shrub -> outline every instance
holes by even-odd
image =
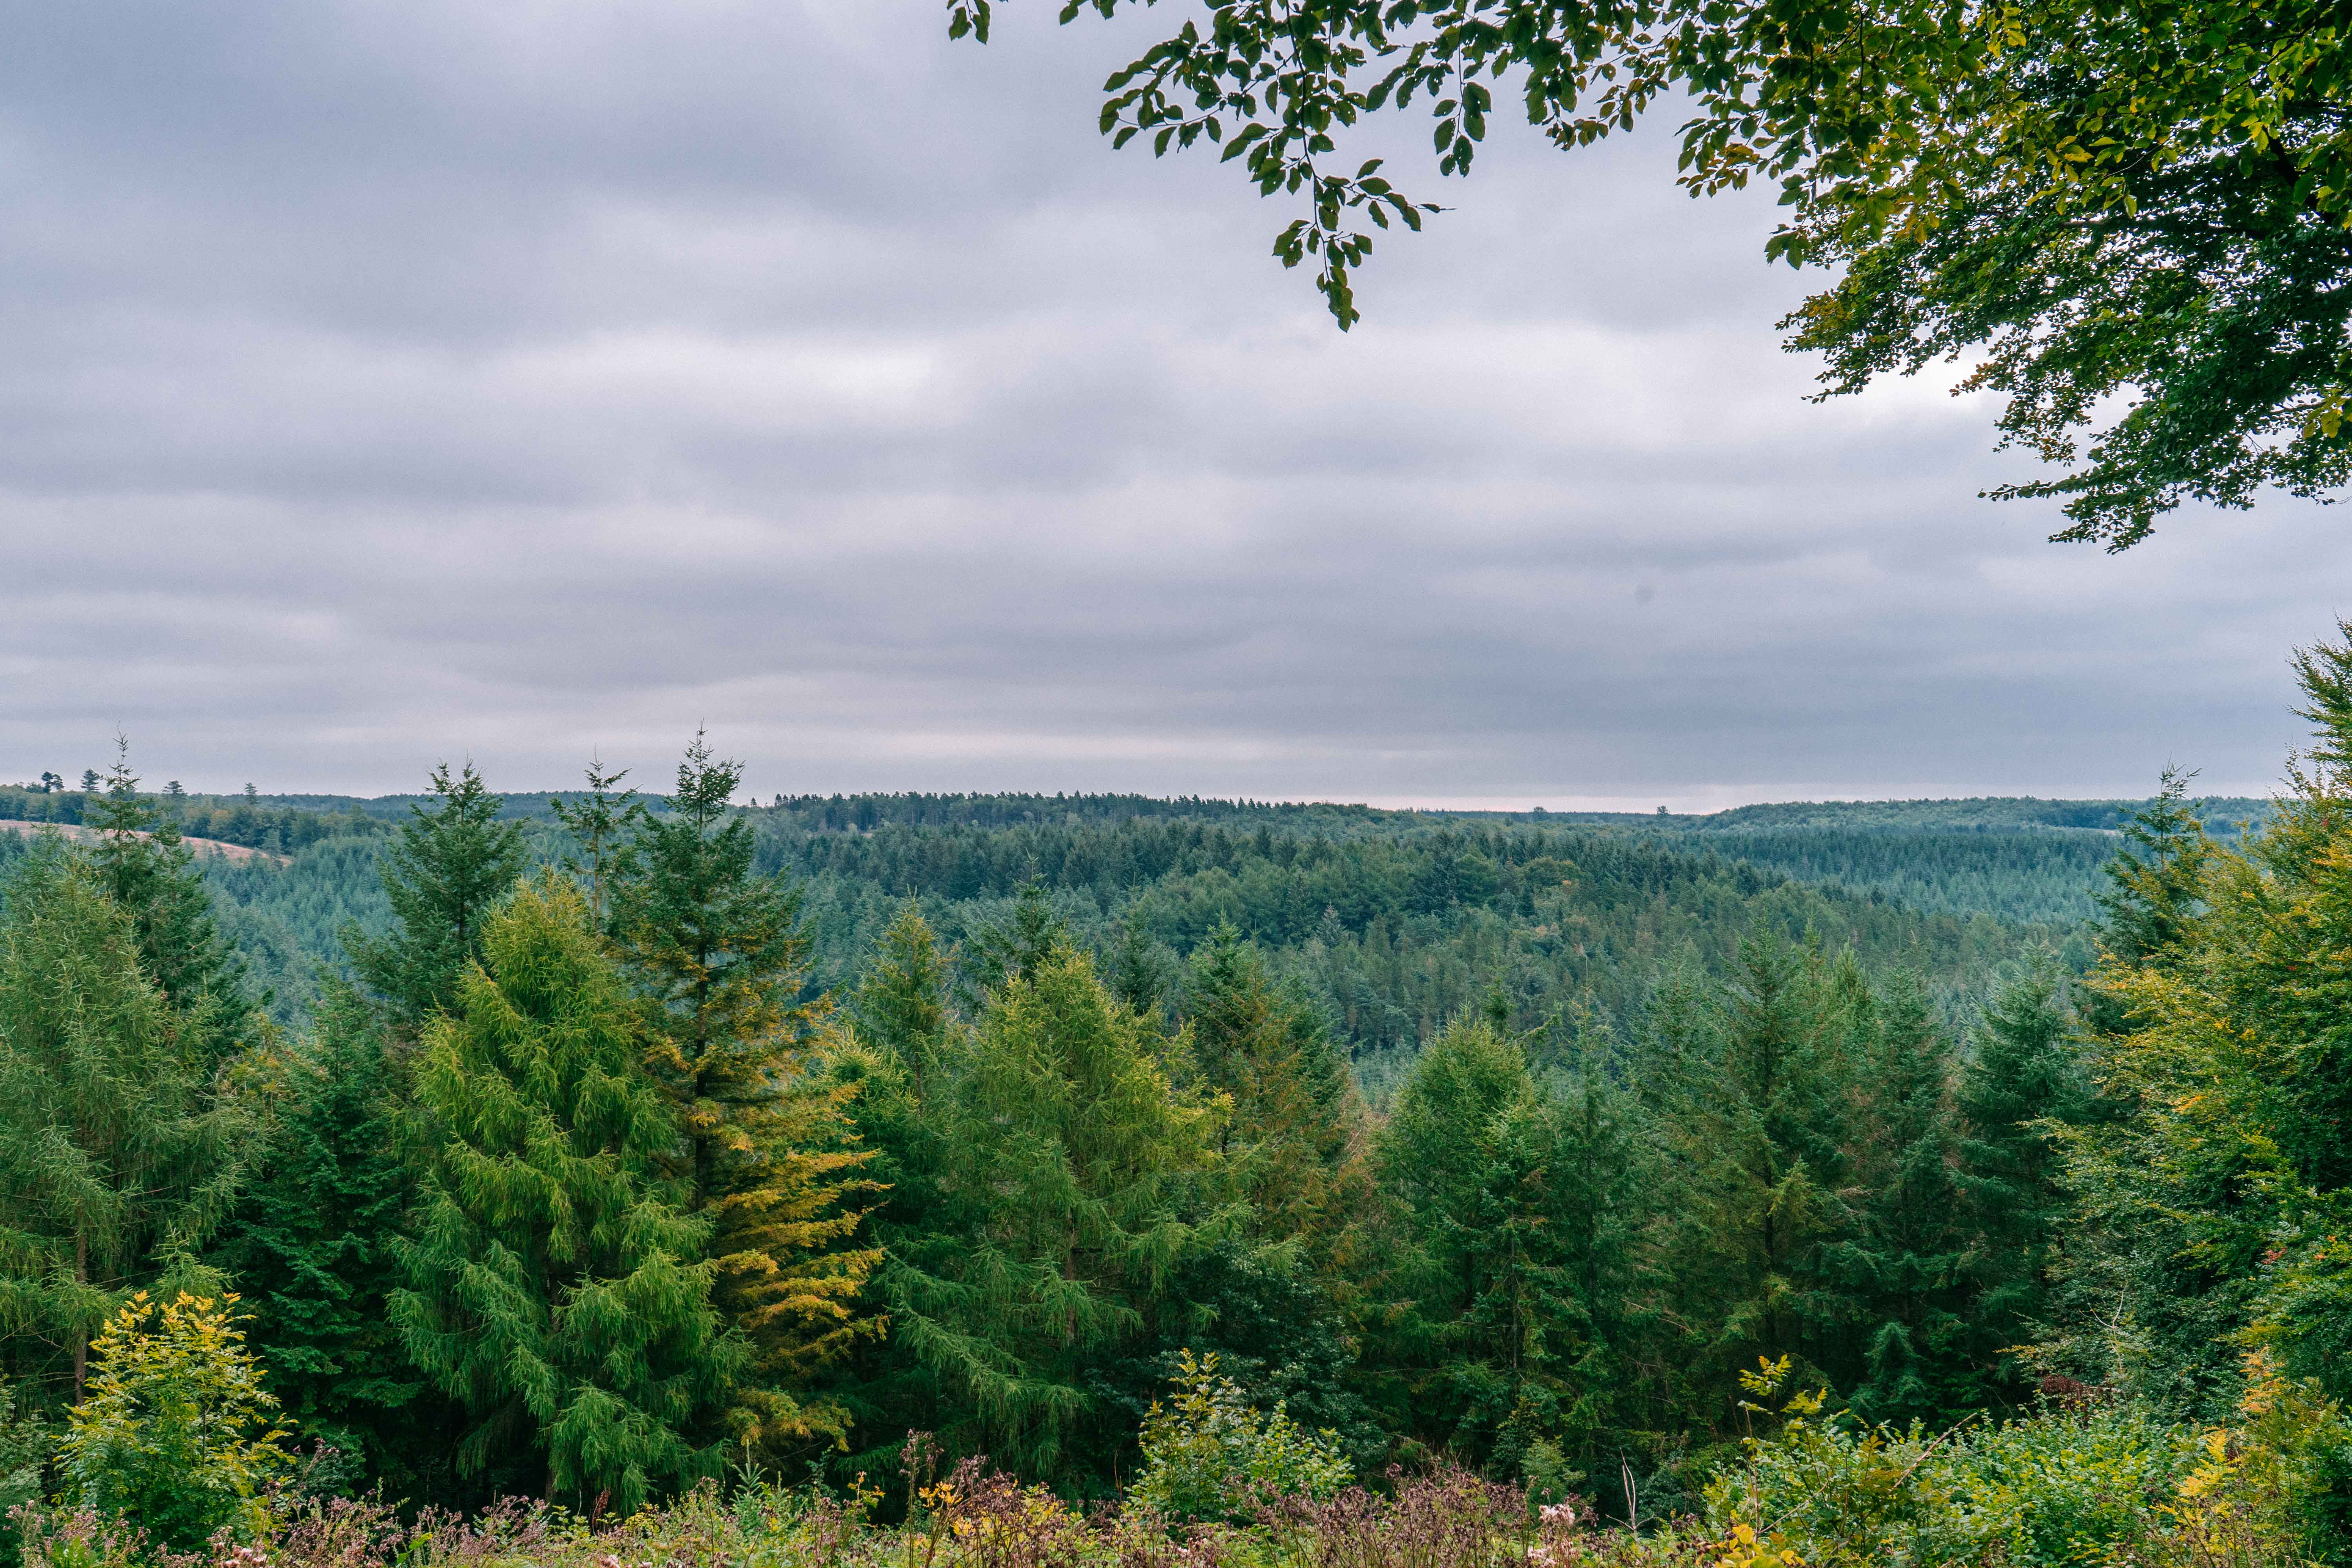
[[[1249,1405],[1238,1385],[1218,1374],[1215,1353],[1198,1359],[1187,1349],[1181,1352],[1172,1401],[1152,1405],[1140,1432],[1145,1469],[1130,1494],[1130,1501],[1171,1521],[1238,1520],[1248,1516],[1260,1505],[1279,1497],[1327,1498],[1349,1483],[1354,1472],[1332,1432],[1310,1432],[1291,1419],[1281,1404],[1267,1415]]]
[[[234,1295],[215,1300],[185,1294],[160,1310],[141,1291],[124,1306],[92,1346],[93,1374],[59,1447],[68,1503],[136,1525],[165,1550],[193,1552],[223,1528],[248,1535],[268,1527],[266,1489],[291,1463],[270,1416],[278,1402],[262,1387],[260,1368],[230,1314]]]

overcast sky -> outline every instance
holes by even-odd
[[[2250,514],[2182,515],[2126,556],[2044,543],[2053,511],[1975,499],[2025,465],[1992,451],[1991,407],[1919,384],[1811,406],[1810,361],[1781,353],[1773,324],[1806,283],[1761,261],[1769,195],[1693,203],[1674,190],[1670,117],[1606,148],[1564,156],[1500,121],[1472,179],[1438,189],[1418,120],[1390,137],[1409,185],[1455,206],[1418,239],[1385,240],[1359,292],[1367,321],[1344,337],[1266,250],[1290,213],[1210,160],[1114,153],[1093,131],[1098,81],[1148,38],[1132,25],[1053,26],[1051,0],[1013,0],[992,46],[950,45],[931,0],[257,0],[236,6],[77,4],[16,7],[0,68],[0,779],[102,764],[120,729],[152,783],[377,793],[414,788],[434,761],[470,756],[506,788],[563,786],[593,751],[656,784],[698,723],[749,766],[751,791],[1060,789],[1641,809],[1834,795],[2143,794],[2168,761],[2200,767],[2215,791],[2262,790],[2297,733],[2284,655],[2332,628],[2352,553],[2335,513],[2278,500]]]

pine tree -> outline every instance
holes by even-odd
[[[640,816],[610,888],[614,942],[654,1011],[656,1076],[678,1109],[686,1142],[679,1168],[689,1211],[709,1224],[719,1275],[713,1300],[756,1349],[738,1417],[745,1440],[769,1445],[838,1436],[845,1418],[837,1409],[794,1397],[811,1372],[877,1326],[857,1310],[857,1297],[877,1255],[847,1245],[859,1222],[854,1203],[868,1190],[846,1113],[853,1089],[819,1075],[811,1059],[829,1030],[828,1003],[802,1000],[809,942],[800,927],[800,895],[782,878],[757,875],[751,825],[730,807],[741,764],[714,758],[699,734],[687,751],[667,813]]]
[[[2293,760],[2267,826],[2230,849],[2179,824],[2174,779],[2144,837],[2182,846],[2162,860],[2142,847],[2119,867],[2120,898],[2092,987],[2100,999],[2087,1063],[2099,1096],[2092,1116],[2065,1131],[2066,1189],[2077,1198],[2060,1279],[2062,1331],[2046,1360],[2209,1417],[2226,1409],[2241,1385],[2234,1352],[2249,1341],[2271,1347],[2292,1374],[2316,1376],[2332,1396],[2352,1390],[2352,1274],[2339,1239],[2352,1225],[2352,1057],[2343,1023],[2352,974],[2352,622],[2336,642],[2297,651],[2294,666],[2316,733],[2311,750]]]
[[[1209,1115],[1178,1097],[1158,1064],[1155,1034],[1106,992],[1084,953],[1060,942],[993,990],[950,1082],[931,1093],[923,1108],[943,1168],[920,1228],[893,1226],[887,1263],[876,1280],[888,1309],[901,1389],[927,1384],[943,1438],[1037,1479],[1095,1487],[1126,1430],[1119,1413],[1090,1390],[1088,1370],[1113,1359],[1144,1332],[1154,1299],[1194,1239],[1184,1215],[1188,1178],[1206,1163]]]
[[[964,964],[966,977],[959,998],[968,1015],[976,1016],[986,1007],[987,998],[1024,973],[1048,960],[1070,938],[1066,926],[1055,913],[1043,884],[1034,876],[1022,883],[1008,918],[974,933]]]
[[[862,982],[852,1008],[859,1036],[901,1062],[917,1096],[921,1098],[945,1066],[951,1024],[947,995],[951,961],[939,951],[931,930],[918,904],[910,900],[886,932],[881,948]]]
[[[2094,897],[2102,915],[2097,932],[2100,948],[2116,964],[2126,966],[2172,961],[2193,945],[2205,895],[2205,874],[2215,850],[2202,823],[2185,805],[2185,789],[2193,773],[2168,767],[2162,774],[2158,796],[2126,820],[2121,829],[2124,846],[2104,870],[2110,887]],[[2085,1018],[2095,1033],[2115,1034],[2128,1026],[2122,999],[2094,984],[2083,998]]]
[[[9,1326],[0,1351],[9,1377],[37,1381],[48,1397],[79,1394],[91,1336],[133,1289],[166,1280],[204,1285],[192,1258],[235,1197],[249,1127],[249,1104],[226,1088],[208,1043],[144,969],[138,922],[107,893],[100,871],[58,846],[22,860],[0,891],[0,1320]]]
[[[1759,1356],[1795,1355],[1808,1376],[1832,1382],[1853,1368],[1852,1343],[1841,1333],[1853,1309],[1826,1268],[1823,1247],[1851,1234],[1844,1132],[1848,1026],[1831,967],[1819,954],[1767,936],[1743,941],[1738,972],[1717,995],[1670,990],[1654,1014],[1658,1037],[1644,1069],[1664,1154],[1669,1267],[1690,1342],[1682,1352],[1696,1384],[1728,1395],[1736,1372],[1753,1367]]]
[[[415,1363],[466,1408],[467,1427],[455,1458],[471,1475],[525,1452],[544,1461],[543,1491],[585,1509],[602,1500],[623,1514],[712,1468],[716,1453],[697,1437],[728,1395],[748,1349],[726,1330],[710,1300],[715,1267],[702,1260],[711,1226],[682,1211],[665,1166],[679,1138],[674,1112],[645,1069],[643,1029],[621,978],[588,925],[584,900],[572,885],[551,873],[524,887],[480,928],[484,963],[468,966],[450,1012],[426,1026],[415,1095],[427,1153],[415,1233],[395,1247],[405,1284],[393,1293],[390,1313]]]
[[[1515,1476],[1547,1451],[1588,1458],[1617,1446],[1636,1403],[1629,1303],[1640,1158],[1622,1100],[1596,1075],[1572,1084],[1563,1100],[1533,1079],[1524,1047],[1482,1014],[1456,1021],[1424,1048],[1400,1090],[1377,1147],[1381,1192],[1393,1212],[1388,1310],[1379,1354],[1391,1419],[1429,1442]]]
[[[383,854],[380,874],[399,928],[386,936],[372,939],[349,927],[342,937],[355,973],[384,1004],[397,1031],[414,1037],[436,1013],[454,1007],[468,964],[481,960],[489,917],[521,876],[526,858],[520,823],[499,821],[504,798],[489,793],[469,762],[454,779],[446,764],[436,767],[429,782],[437,805],[413,805],[395,843]]]
[[[1359,1114],[1352,1081],[1321,1017],[1305,999],[1278,991],[1269,980],[1261,956],[1227,921],[1193,954],[1185,986],[1184,1013],[1191,1030],[1191,1061],[1202,1089],[1229,1097],[1231,1108],[1217,1133],[1236,1194],[1251,1206],[1253,1233],[1265,1238],[1303,1240],[1321,1265],[1330,1263],[1340,1234],[1355,1218],[1364,1172],[1351,1158],[1351,1127]]]
[[[1899,973],[1874,994],[1855,964],[1843,965],[1861,989],[1848,1000],[1854,1056],[1853,1129],[1849,1134],[1857,1233],[1825,1248],[1829,1265],[1855,1301],[1864,1363],[1850,1401],[1863,1417],[1900,1426],[1917,1417],[1940,1427],[1991,1402],[2000,1391],[1999,1347],[1977,1312],[1973,1275],[1983,1262],[1981,1240],[1970,1227],[1958,1181],[1962,1127],[1954,1100],[1951,1050],[1917,977]]]
[[[1160,947],[1142,925],[1131,919],[1121,921],[1104,968],[1105,984],[1115,996],[1144,1018],[1158,1020],[1166,1005],[1169,987],[1168,962]]]
[[[292,1089],[257,1153],[248,1189],[206,1257],[233,1283],[254,1316],[250,1337],[291,1427],[362,1461],[398,1494],[417,1501],[451,1500],[445,1439],[454,1414],[410,1361],[386,1311],[401,1277],[393,1247],[415,1189],[402,1128],[407,1079],[371,1009],[347,983],[330,978],[322,986],[311,1035],[295,1054]]]
[[[1970,1314],[1979,1332],[1998,1346],[2017,1346],[2032,1339],[2053,1317],[2050,1280],[2072,1200],[2063,1189],[2060,1127],[2087,1123],[2092,1114],[2091,1089],[2073,1045],[2074,1029],[2055,969],[2045,963],[2002,985],[1985,1009],[1959,1079],[1956,1102],[1965,1131],[1957,1176],[1981,1256],[1972,1269],[1977,1291]]]
[[[852,1001],[853,1041],[828,1055],[826,1068],[832,1081],[854,1091],[849,1105],[861,1146],[872,1156],[862,1173],[874,1184],[875,1196],[864,1216],[860,1237],[881,1254],[868,1293],[886,1303],[905,1294],[914,1258],[927,1257],[943,1224],[946,1106],[963,1065],[968,1038],[948,999],[951,958],[941,952],[918,906],[910,900],[889,927]],[[896,1444],[908,1430],[943,1431],[968,1425],[969,1412],[954,1410],[940,1377],[914,1353],[902,1329],[861,1342],[829,1377],[830,1396],[854,1414],[859,1432],[882,1439],[887,1448],[870,1447],[840,1459],[843,1474],[882,1473],[892,1461]]]
[[[138,778],[129,769],[127,742],[118,742],[118,759],[107,777],[104,795],[85,807],[84,822],[101,835],[89,855],[106,891],[132,919],[142,965],[216,1058],[223,1060],[259,1025],[245,989],[245,967],[218,930],[208,890],[173,816],[156,811],[137,794]]]
[[[631,837],[642,825],[646,810],[632,790],[616,790],[628,770],[608,772],[593,760],[585,772],[589,786],[586,799],[570,804],[557,798],[551,803],[554,816],[574,838],[579,852],[563,859],[563,868],[580,878],[586,889],[592,921],[600,931],[608,927],[613,889],[628,880],[635,868]]]

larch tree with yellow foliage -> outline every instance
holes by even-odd
[[[674,1159],[690,1212],[711,1226],[716,1304],[751,1344],[753,1357],[731,1413],[737,1440],[768,1450],[841,1438],[847,1416],[834,1405],[803,1397],[810,1373],[878,1325],[858,1309],[859,1293],[879,1254],[850,1245],[860,1217],[856,1201],[872,1188],[845,1112],[853,1089],[814,1069],[832,1034],[829,1003],[804,997],[809,942],[800,927],[800,896],[783,878],[757,873],[752,828],[731,806],[741,764],[715,758],[698,734],[681,763],[667,809],[638,816],[626,846],[605,871],[611,935],[652,1013],[654,1076],[677,1108],[683,1135]]]

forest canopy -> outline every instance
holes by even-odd
[[[2023,1550],[2064,1510],[2076,1542],[2178,1542],[2225,1515],[2297,1562],[2352,1562],[2344,1267],[2343,873],[2352,849],[2352,633],[2297,658],[2317,740],[2272,803],[2196,800],[2180,776],[2143,803],[1898,803],[1578,823],[1103,797],[740,798],[740,769],[696,739],[659,796],[596,767],[581,791],[509,799],[467,767],[397,803],[228,803],[286,845],[290,813],[331,825],[284,855],[202,858],[178,826],[209,806],[141,787],[126,756],[90,789],[31,791],[90,837],[0,833],[0,1480],[84,1513],[25,1515],[36,1531],[119,1516],[173,1552],[285,1530],[296,1450],[332,1451],[335,1487],[449,1510],[521,1493],[601,1520],[809,1477],[796,1519],[835,1492],[907,1514],[1002,1486],[1024,1516],[1110,1499],[1241,1529],[1269,1499],[1507,1497],[1620,1521],[1630,1552],[1745,1527],[1824,1553],[1862,1525],[1823,1503],[1876,1453],[1906,1455],[1871,1553],[1975,1531],[1971,1551]]]

